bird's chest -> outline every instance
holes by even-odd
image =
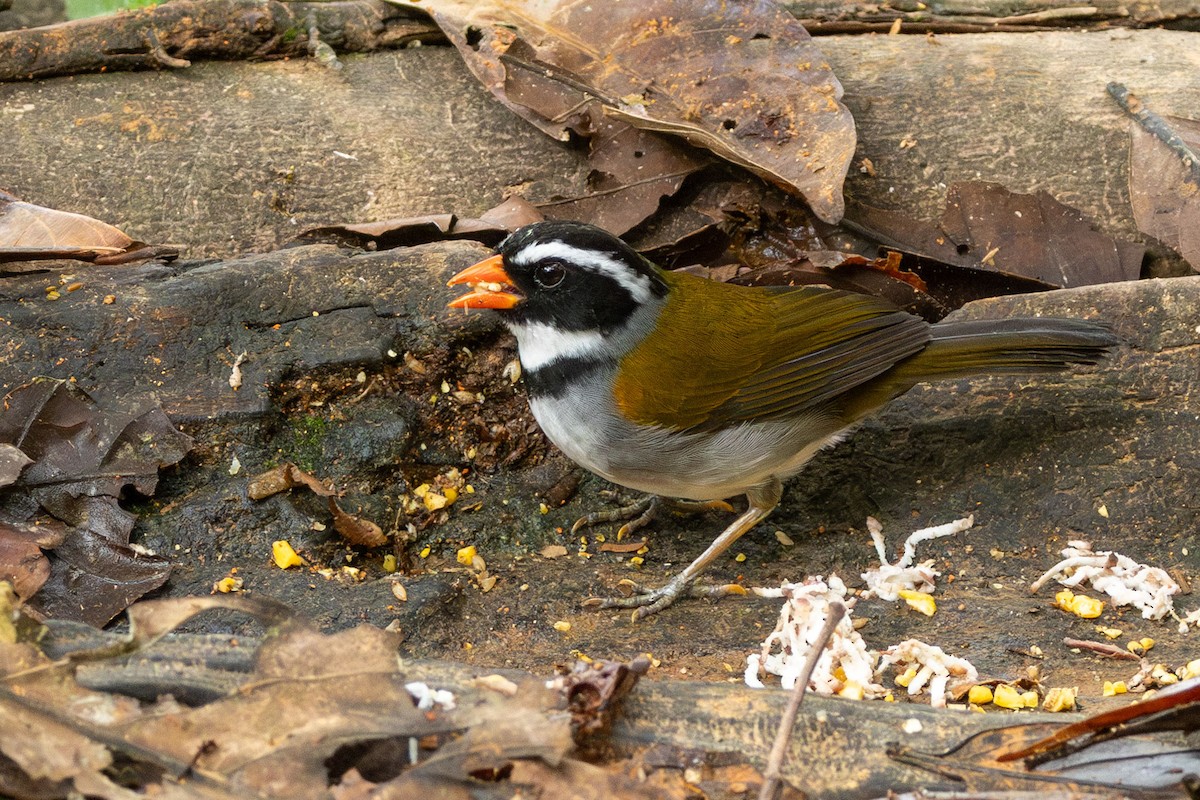
[[[612,450],[628,440],[625,423],[614,415],[611,397],[611,386],[602,381],[589,381],[586,385],[575,387],[557,396],[531,397],[530,402],[531,409],[540,427],[552,443],[578,464],[603,476],[612,478],[610,467]]]

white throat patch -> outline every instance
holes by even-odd
[[[560,241],[549,241],[530,245],[520,250],[513,258],[516,264],[527,265],[546,258],[555,258],[575,266],[593,271],[611,278],[628,291],[636,303],[647,303],[651,297],[651,283],[648,277],[634,271],[627,266],[605,254],[592,250],[575,247]]]
[[[542,323],[523,323],[508,325],[517,340],[522,367],[527,371],[534,371],[558,359],[603,355],[608,352],[605,338],[598,330],[567,331]]]

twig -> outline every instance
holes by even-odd
[[[1085,649],[1114,659],[1131,660],[1140,660],[1139,656],[1110,644],[1094,641],[1069,638],[1064,638],[1063,642],[1067,647]]]
[[[1173,129],[1161,116],[1145,107],[1140,99],[1132,93],[1122,83],[1110,82],[1107,86],[1107,91],[1121,107],[1128,114],[1146,131],[1161,141],[1178,155],[1190,173],[1189,182],[1200,187],[1200,157]]]
[[[759,793],[759,800],[775,800],[779,792],[782,766],[790,741],[798,712],[816,664],[823,654],[837,626],[847,611],[845,604],[836,600],[830,600],[825,622],[805,661],[803,669],[794,686],[789,703],[784,712],[764,773],[764,780]]]

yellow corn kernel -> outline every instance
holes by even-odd
[[[1011,685],[1005,684],[1001,684],[994,688],[993,697],[993,703],[998,706],[1009,709],[1020,709],[1025,707],[1025,700],[1021,693]]]
[[[905,672],[895,677],[894,681],[899,687],[907,688],[917,674],[917,668],[910,666]]]
[[[906,603],[909,607],[927,616],[932,617],[936,611],[936,603],[932,595],[927,593],[910,590],[900,590],[899,595]]]
[[[397,557],[393,554],[388,554],[383,557],[382,569],[387,573],[395,573],[398,568]]]
[[[1066,712],[1075,710],[1076,706],[1077,687],[1055,687],[1049,689],[1042,705],[1043,710],[1049,712]]]
[[[415,488],[412,493],[420,497],[424,497],[430,490],[432,488],[430,484],[424,483]]]
[[[1181,677],[1186,680],[1191,678],[1200,677],[1200,659],[1196,659],[1187,663],[1182,670],[1182,674]]]
[[[422,497],[425,506],[427,510],[432,511],[440,510],[448,505],[448,500],[444,495],[431,491],[427,491]]]
[[[214,583],[214,591],[222,593],[228,593],[240,591],[243,585],[242,579],[228,576]]]
[[[571,623],[567,621],[557,621],[553,623],[553,628],[557,631],[565,633],[571,631]]]
[[[1109,639],[1116,639],[1123,635],[1123,631],[1119,629],[1099,625],[1094,629]]]
[[[863,700],[865,696],[865,692],[864,687],[852,681],[848,681],[837,693],[840,697],[857,700]]]
[[[296,566],[302,566],[306,563],[303,558],[299,556],[287,540],[278,540],[273,542],[272,547],[272,554],[275,564],[281,569],[286,569]]]
[[[427,544],[419,553],[419,557],[423,559],[428,558],[431,553],[431,547]]]
[[[472,564],[477,554],[476,546],[470,545],[460,549],[456,552],[456,560],[464,566],[470,567]]]
[[[1163,685],[1176,683],[1179,679],[1174,673],[1167,669],[1165,665],[1161,664],[1156,664],[1151,671],[1151,678]]]
[[[1055,605],[1059,608],[1082,618],[1089,619],[1099,617],[1104,610],[1104,602],[1084,595],[1076,595],[1069,590],[1064,589],[1055,595]]]
[[[1139,640],[1130,641],[1127,645],[1127,649],[1136,655],[1142,655],[1149,650],[1155,645],[1155,640],[1149,637],[1145,637]]]
[[[993,702],[993,691],[989,686],[983,685],[976,685],[971,687],[968,693],[968,702],[972,704],[983,705]]]
[[[1036,691],[1031,690],[1021,693],[1021,697],[1024,707],[1029,708],[1037,708],[1039,703],[1039,699]]]
[[[1106,697],[1110,697],[1121,694],[1127,693],[1127,687],[1124,681],[1119,681],[1113,682],[1105,681],[1102,690],[1102,695]]]
[[[744,553],[738,553],[735,557],[735,561],[739,563],[745,562],[747,557]]]
[[[446,500],[447,504],[452,504],[457,500],[459,493],[457,489],[453,487],[447,487],[441,491]]]
[[[544,515],[549,513],[549,507],[544,503],[539,503],[539,513]]]
[[[892,692],[889,691],[884,695],[883,700],[885,702],[892,702],[892,703],[896,702],[895,698]]]

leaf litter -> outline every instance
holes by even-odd
[[[179,462],[192,446],[191,439],[177,430],[155,401],[149,398],[96,399],[69,381],[38,379],[9,393],[0,409],[0,461],[6,480],[0,482],[0,579],[10,579],[33,614],[104,625],[130,603],[165,582],[172,566],[166,558],[131,546],[130,537],[136,518],[120,502],[127,487],[146,497],[154,494],[160,470]]]
[[[649,667],[649,661],[579,663],[547,681],[527,676],[488,676],[455,693],[408,678],[397,653],[400,636],[366,625],[325,636],[277,602],[221,596],[148,601],[130,607],[130,633],[113,644],[79,647],[52,660],[35,645],[45,632],[30,631],[22,641],[0,641],[0,751],[9,761],[0,774],[0,792],[19,797],[64,798],[73,793],[124,800],[135,791],[181,798],[216,797],[347,798],[516,796],[679,799],[696,796],[681,777],[648,779],[632,761],[598,765],[580,760],[580,746],[608,729],[613,713]],[[253,653],[253,668],[231,693],[190,707],[170,696],[170,675],[159,673],[164,692],[150,702],[88,689],[76,681],[77,668],[149,650],[196,614],[216,610],[249,614],[269,631]],[[0,610],[5,620],[22,611],[6,604]]]
[[[1108,86],[1109,93],[1134,120],[1131,126],[1130,178],[1130,200],[1139,230],[1158,239],[1175,251],[1195,270],[1200,270],[1200,121],[1179,117],[1157,115],[1121,84],[1113,83]]]
[[[279,798],[500,797],[661,798],[669,800],[744,797],[779,773],[776,752],[762,775],[739,752],[678,751],[619,732],[612,725],[622,705],[636,695],[650,660],[577,662],[548,680],[517,672],[476,677],[477,671],[459,670],[448,685],[398,658],[399,636],[365,625],[326,636],[273,600],[223,596],[145,601],[129,608],[129,634],[68,642],[27,619],[0,590],[0,618],[15,622],[19,636],[0,637],[0,755],[0,793],[19,798],[66,798],[74,793],[114,800],[157,794],[179,798]],[[1170,738],[1200,705],[1200,679],[1192,679],[1133,706],[1070,724],[1045,722],[1005,725],[955,742],[938,735],[939,718],[891,706],[876,713],[905,730],[904,744],[861,754],[878,765],[892,760],[944,774],[961,774],[976,793],[1021,787],[1069,789],[1079,797],[1119,783],[1126,796],[1143,797],[1143,786],[1174,787],[1200,754]],[[106,665],[120,673],[122,659],[200,638],[174,632],[198,614],[213,611],[251,615],[268,631],[263,639],[226,637],[226,650],[248,661],[250,666],[224,694],[187,703],[172,697],[174,673],[140,669],[141,678],[160,688],[134,697],[87,687],[82,669]],[[748,742],[761,719],[722,716],[725,739]],[[1132,732],[1136,737],[1121,750],[1125,779],[1102,766],[1114,753],[1103,742]],[[821,706],[802,725],[824,726],[835,706]],[[653,692],[637,701],[652,706],[626,713],[654,715]],[[781,727],[777,743],[786,744],[791,725]],[[921,748],[941,741],[949,746],[936,753]],[[784,797],[800,797],[793,787],[784,786]],[[653,719],[668,734],[671,722]],[[803,774],[803,761],[788,773]],[[813,757],[792,749],[792,758]]]
[[[649,133],[636,145],[649,166],[632,179],[613,176],[627,191],[614,192],[618,203],[637,203],[650,213],[690,157],[677,154],[681,139],[804,197],[819,218],[834,222],[843,214],[842,185],[855,147],[854,122],[841,100],[842,88],[815,44],[795,18],[771,2],[736,4],[666,0],[650,3],[593,3],[572,0],[522,7],[499,3],[433,2],[395,3],[429,14],[461,53],[470,71],[505,105],[555,139],[600,136],[592,151],[600,164],[609,143],[626,140],[621,124]]]
[[[0,189],[0,274],[41,270],[42,266],[4,266],[24,262],[54,259],[71,259],[103,264],[118,264],[153,258],[172,259],[178,255],[177,249],[170,246],[152,246],[136,241],[114,226],[84,215],[52,209],[25,202]]]

